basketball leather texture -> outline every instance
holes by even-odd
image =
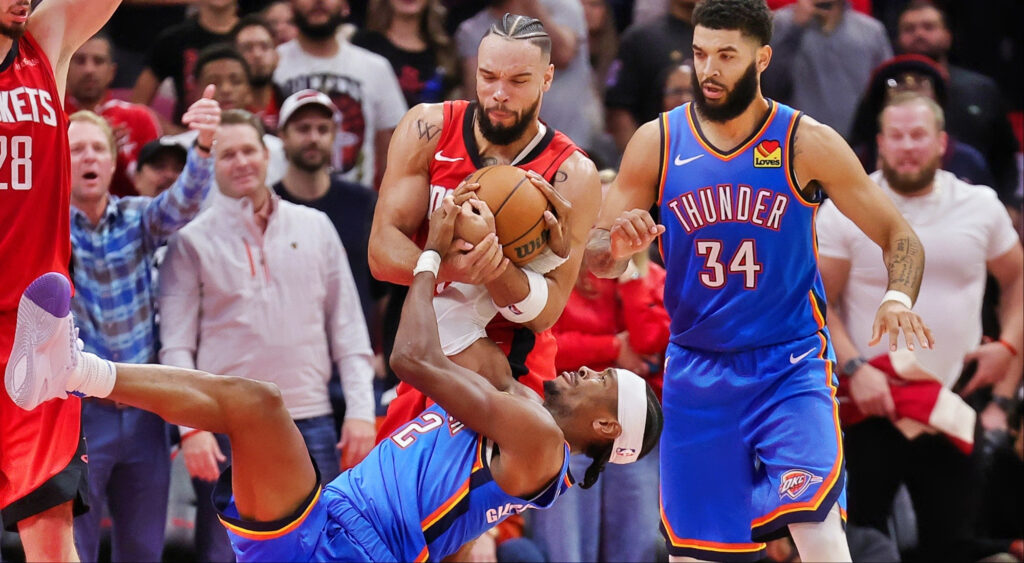
[[[526,264],[546,249],[549,233],[542,214],[551,207],[546,197],[528,178],[525,170],[511,165],[494,165],[479,169],[466,181],[479,183],[480,187],[477,191],[477,197],[486,202],[495,218],[495,230],[504,253],[515,265]]]

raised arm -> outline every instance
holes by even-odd
[[[841,136],[831,128],[803,115],[797,129],[793,157],[796,178],[805,193],[820,186],[834,202],[838,209],[882,249],[883,257],[889,276],[888,291],[900,293],[909,298],[909,303],[888,299],[893,294],[888,292],[877,313],[869,346],[877,344],[886,333],[889,337],[890,349],[896,350],[898,333],[903,330],[908,349],[914,350],[913,334],[921,346],[928,348],[933,344],[931,332],[910,308],[918,294],[924,270],[924,249],[915,233],[883,191],[866,174],[852,150]]]
[[[104,26],[119,5],[121,0],[44,0],[35,10],[28,23],[28,30],[40,45],[52,64],[58,90],[63,104],[69,62],[75,51]]]
[[[664,227],[655,224],[648,210],[655,203],[661,169],[664,164],[660,162],[662,139],[661,125],[657,119],[641,125],[628,143],[621,163],[619,173],[605,197],[597,219],[587,241],[585,258],[587,266],[595,275],[605,278],[617,277],[624,271],[631,256],[645,248],[664,231]]]
[[[559,471],[563,458],[561,447],[564,438],[558,426],[540,403],[516,394],[500,392],[479,375],[455,364],[442,353],[432,301],[436,285],[436,274],[428,268],[415,276],[404,305],[390,362],[397,375],[435,401],[453,417],[475,431],[497,442],[500,448],[506,477],[516,476],[508,482],[504,478],[498,482],[509,495],[532,493]],[[450,244],[458,209],[449,198],[433,217],[426,248],[443,254]]]

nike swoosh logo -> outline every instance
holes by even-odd
[[[682,166],[698,159],[704,156],[704,154],[700,154],[695,156],[684,159],[681,159],[679,155],[676,156],[674,163],[677,166]]]
[[[442,154],[442,151],[438,150],[434,156],[435,160],[446,162],[452,162],[461,161],[465,159],[461,157],[455,158],[451,157],[447,157]]]
[[[810,354],[816,350],[816,347],[812,347],[811,349],[804,353],[799,356],[794,357],[791,353],[789,360],[790,364],[795,364],[799,362],[805,358]]]

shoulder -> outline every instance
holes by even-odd
[[[805,113],[801,113],[800,120],[794,131],[794,157],[802,153],[821,154],[830,150],[838,143],[846,144],[845,140],[831,127],[816,120]]]
[[[962,85],[968,84],[973,88],[982,88],[988,90],[994,90],[998,91],[998,86],[995,80],[988,76],[960,66],[954,65],[949,65],[949,69],[950,81]]]
[[[578,148],[559,166],[559,171],[572,175],[579,176],[585,179],[598,179],[598,171],[594,162],[589,158]]]
[[[359,64],[381,66],[386,66],[391,73],[391,63],[383,56],[353,43],[348,43],[342,50],[348,56],[359,61]]]
[[[408,110],[402,119],[402,123],[418,128],[417,124],[429,124],[433,126],[441,127],[444,121],[444,102],[440,103],[421,103],[414,106]],[[431,139],[436,138],[431,135]]]
[[[302,55],[302,51],[296,39],[294,39],[277,46],[276,50],[279,56],[282,61],[287,58],[297,57]]]
[[[376,192],[371,188],[362,184],[350,181],[338,174],[331,175],[331,190],[336,191],[341,198],[347,202],[355,202],[362,205],[376,201]]]
[[[375,31],[365,29],[361,29],[352,37],[351,42],[354,45],[362,47],[367,49],[374,50],[379,46],[387,42],[383,35]]]
[[[949,189],[953,200],[959,210],[963,206],[970,206],[988,210],[1005,210],[1003,204],[999,201],[997,192],[990,186],[970,184],[958,178],[951,172],[944,170],[938,170],[936,178],[940,181]]]

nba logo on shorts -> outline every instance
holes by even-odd
[[[615,453],[617,456],[630,457],[636,455],[636,450],[632,448],[628,448],[618,447]]]
[[[781,149],[779,141],[775,140],[762,140],[755,148],[753,155],[754,167],[761,168],[778,168],[782,166]]]
[[[812,484],[822,482],[822,477],[814,475],[804,470],[796,469],[791,469],[782,474],[779,490],[780,499],[787,495],[794,500],[804,493]]]

